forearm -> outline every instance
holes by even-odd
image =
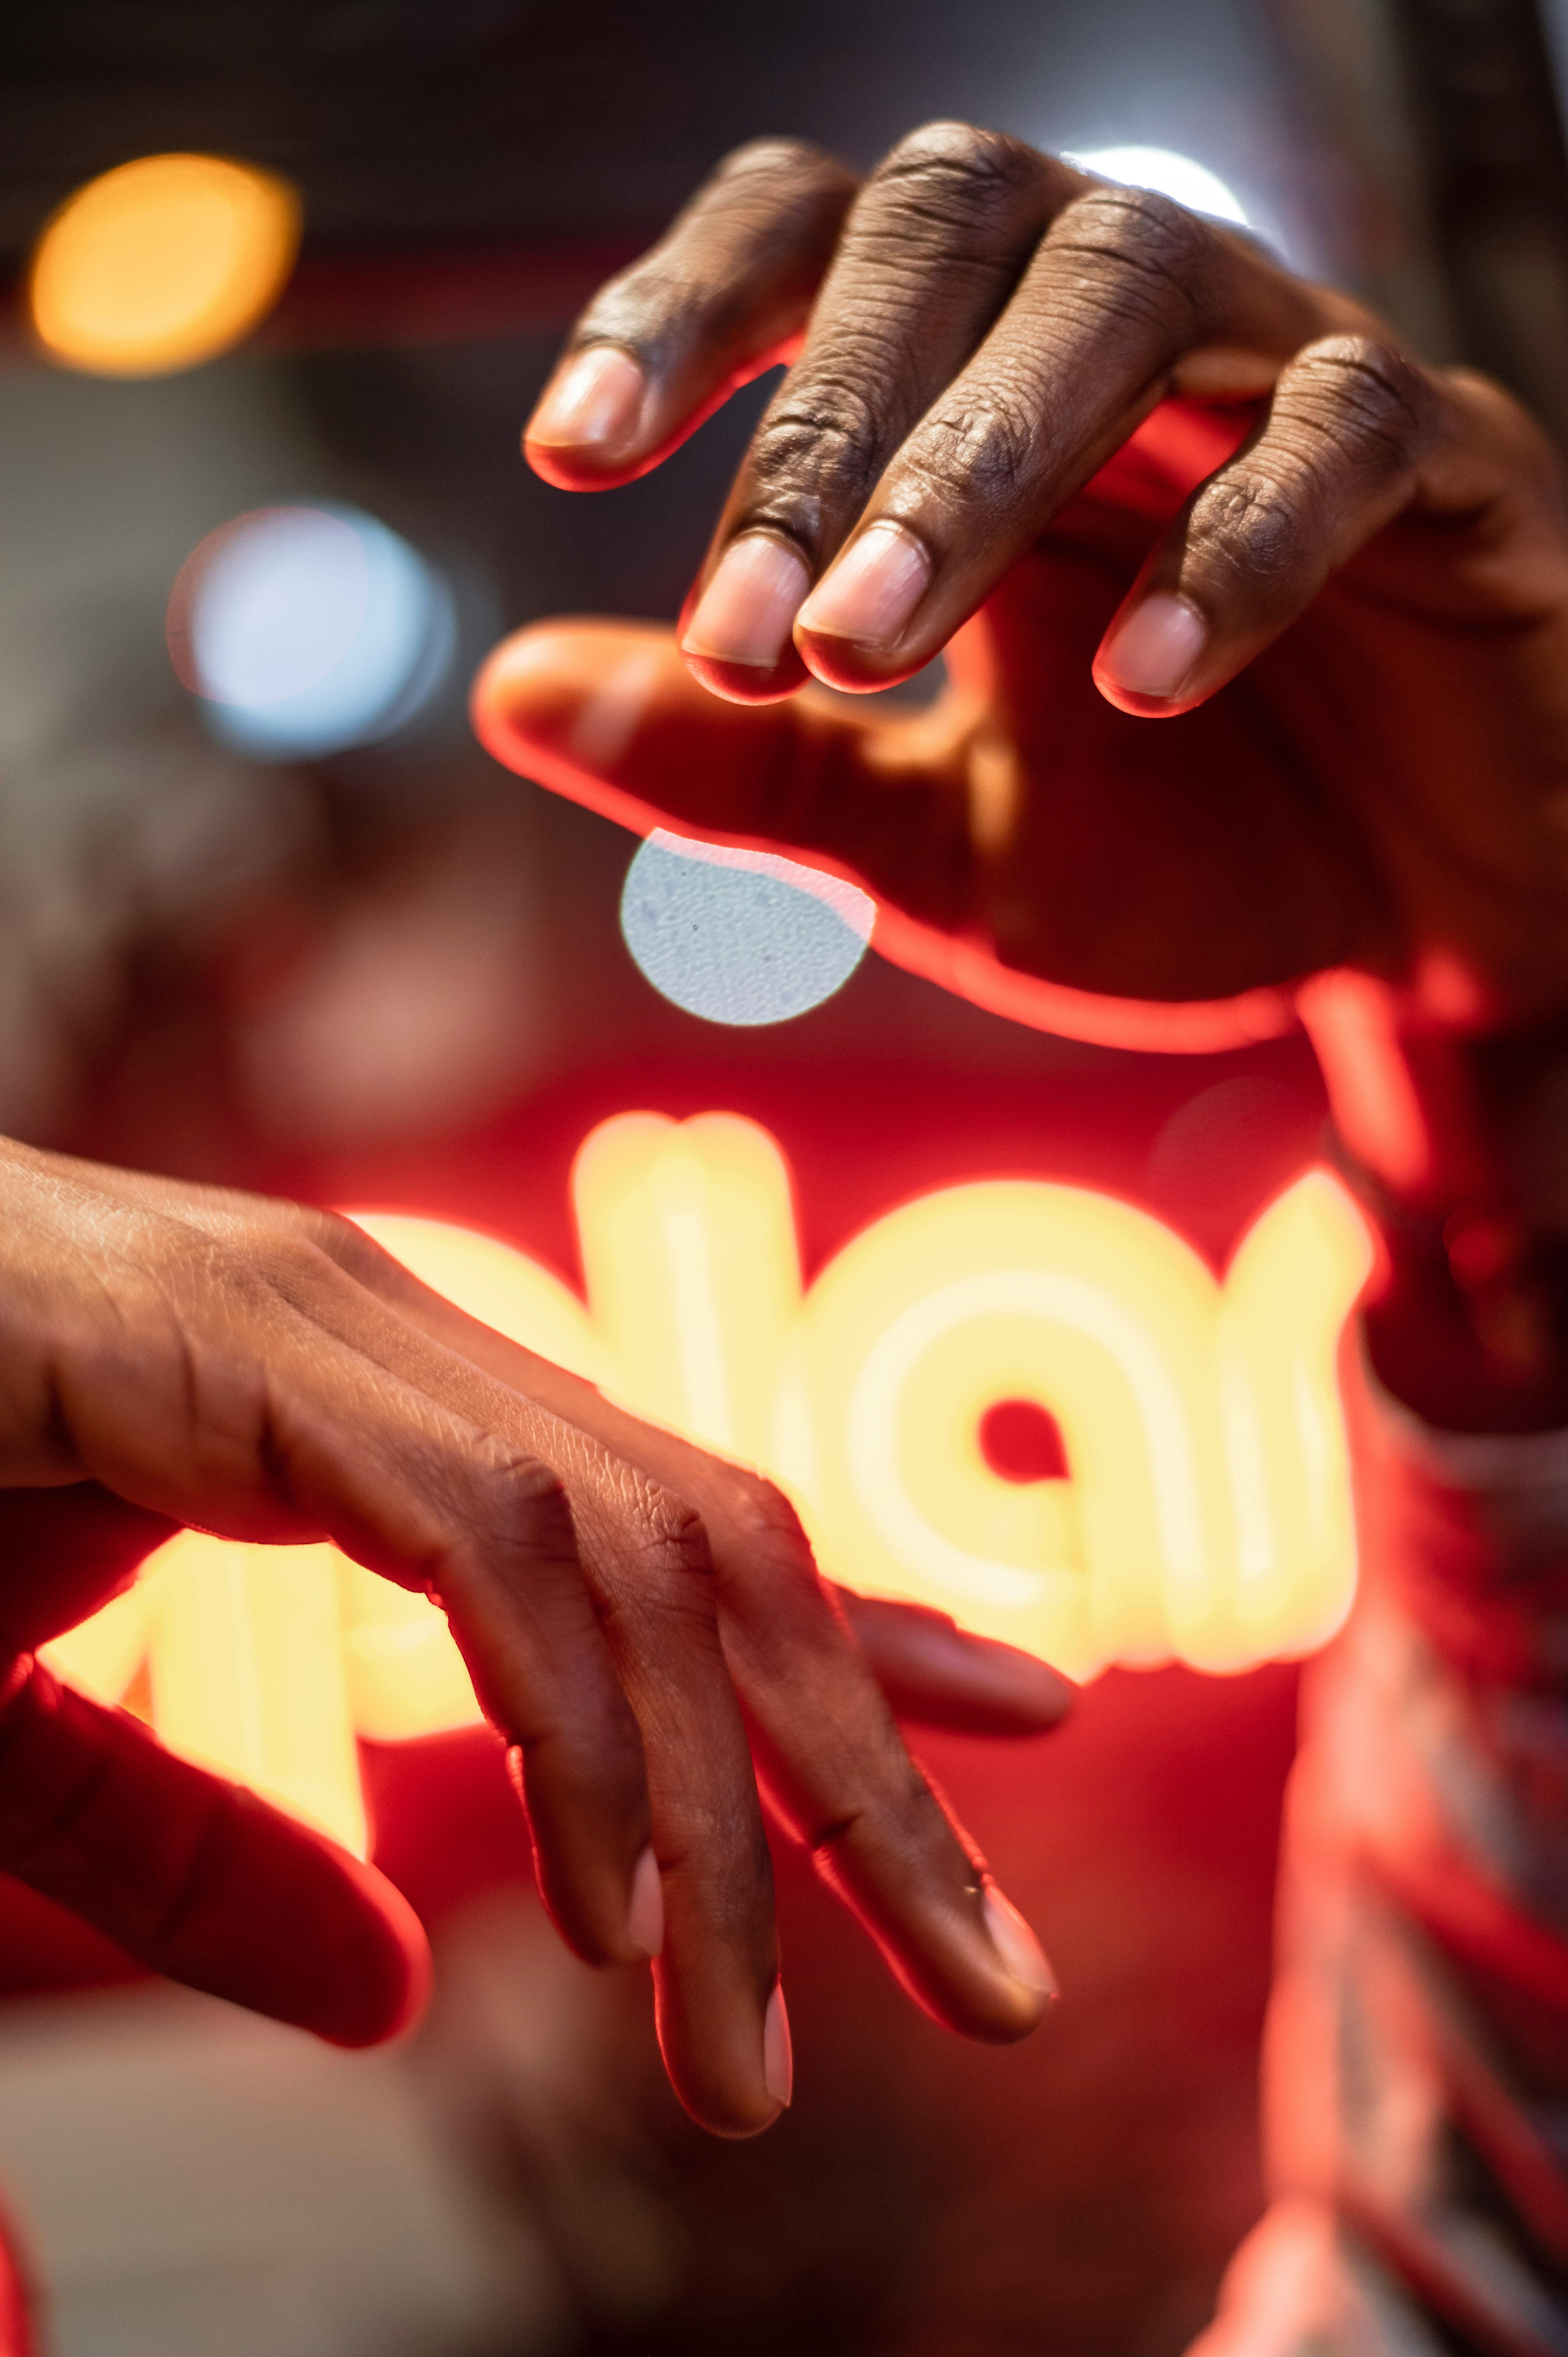
[[[1568,1616],[1568,1380],[1553,1109],[1568,1070],[1558,1026],[1463,1040],[1377,1021],[1373,994],[1313,1009],[1346,1172],[1378,1226],[1385,1266],[1364,1323],[1368,1354],[1346,1367],[1362,1566],[1358,1604],[1343,1637],[1307,1670],[1300,1754],[1287,1816],[1277,1970],[1264,2057],[1269,2174],[1276,2206],[1233,2274],[1223,2319],[1203,2357],[1240,2357],[1260,2346],[1472,2346],[1544,2357],[1562,2349],[1561,2270],[1568,2196],[1560,2150],[1543,2129],[1568,2091],[1568,1887],[1563,1778],[1563,1634]]]

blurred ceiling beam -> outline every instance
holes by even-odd
[[[1552,61],[1537,0],[1271,0],[1337,187],[1326,209],[1340,217],[1330,262],[1432,359],[1471,361],[1511,384],[1568,446],[1568,162]],[[559,334],[603,277],[631,257],[643,240],[608,223],[590,236],[545,235],[381,252],[310,251],[250,349],[282,350]],[[0,286],[0,362],[30,361],[20,280]]]
[[[635,237],[530,242],[513,246],[392,254],[306,255],[299,264],[281,300],[243,349],[264,352],[466,341],[509,335],[561,335],[603,280],[634,258],[648,241]],[[0,285],[0,366],[42,362],[27,331],[25,285]]]

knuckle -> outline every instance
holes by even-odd
[[[907,134],[878,167],[870,187],[879,192],[896,192],[907,201],[923,207],[933,203],[957,219],[983,218],[998,204],[1008,204],[1021,190],[1037,188],[1045,169],[1044,159],[1034,150],[1013,137],[957,121],[935,121]]]
[[[711,1559],[705,1526],[698,1512],[657,1484],[644,1480],[639,1483],[632,1525],[646,1569],[650,1575],[682,1587],[694,1579],[705,1589],[711,1586]]]
[[[1339,335],[1321,339],[1300,351],[1283,376],[1275,405],[1343,447],[1349,438],[1360,453],[1384,453],[1402,466],[1431,429],[1436,410],[1435,390],[1423,371],[1397,350],[1366,335]]]
[[[868,390],[863,389],[846,370],[814,371],[807,382],[791,381],[757,431],[747,463],[749,501],[746,522],[780,521],[809,544],[819,538],[824,522],[821,511],[823,500],[866,489],[880,469],[888,426]]]
[[[677,342],[705,320],[704,288],[677,255],[658,247],[602,285],[578,320],[571,340],[574,350],[594,343],[618,344],[640,358],[645,365],[660,366]],[[738,297],[732,296],[732,307],[738,308]]]
[[[726,1479],[724,1496],[714,1511],[715,1530],[725,1541],[720,1566],[723,1587],[741,1608],[749,1602],[772,1609],[790,1596],[802,1602],[825,1597],[810,1541],[791,1501],[765,1476],[737,1469]]]
[[[350,1274],[357,1274],[389,1257],[351,1221],[336,1212],[316,1207],[295,1206],[295,1232],[311,1254],[321,1256]]]
[[[1027,479],[1040,446],[1041,419],[1020,388],[1010,396],[1003,385],[993,385],[988,400],[940,404],[921,425],[906,456],[909,472],[948,500],[962,500],[983,507],[1010,500]]]
[[[621,1519],[632,1577],[628,1583],[618,1582],[613,1609],[621,1619],[654,1614],[665,1620],[695,1620],[711,1629],[716,1621],[715,1583],[706,1526],[698,1512],[647,1476],[637,1474]]]
[[[1202,221],[1171,199],[1155,190],[1101,183],[1074,198],[1058,217],[1058,227],[1068,232],[1089,237],[1120,253],[1182,261],[1205,252],[1209,235]]]
[[[465,1462],[470,1488],[487,1535],[500,1543],[521,1541],[532,1548],[571,1549],[573,1524],[566,1488],[555,1469],[495,1435],[487,1435],[465,1449]]]
[[[807,141],[768,136],[733,149],[655,245],[600,287],[576,323],[575,344],[604,340],[622,343],[657,369],[677,349],[698,336],[720,339],[743,333],[757,307],[757,270],[796,240],[815,250],[832,231],[854,187],[854,175]]]
[[[765,1476],[737,1468],[726,1481],[726,1506],[736,1535],[761,1543],[779,1542],[809,1555],[805,1535],[795,1508],[779,1487]]]
[[[1311,496],[1309,481],[1299,477],[1288,483],[1263,467],[1230,469],[1223,479],[1207,487],[1193,508],[1191,543],[1210,562],[1235,569],[1244,561],[1249,578],[1254,584],[1291,574],[1299,563],[1308,533]]]
[[[292,1308],[318,1297],[324,1282],[336,1278],[340,1273],[308,1219],[276,1227],[263,1223],[246,1226],[232,1236],[214,1241],[204,1259],[208,1286],[230,1301],[259,1308],[270,1295],[280,1297]]]
[[[947,1848],[952,1838],[950,1826],[925,1775],[908,1753],[901,1749],[893,1775],[875,1789],[844,1799],[837,1809],[822,1809],[801,1828],[801,1837],[815,1858],[824,1862],[853,1854],[871,1829],[897,1825],[905,1853],[923,1861]]]
[[[707,1575],[710,1568],[705,1528],[699,1512],[685,1499],[652,1475],[597,1440],[589,1440],[584,1454],[579,1495],[585,1528],[591,1523],[596,1542],[607,1541],[613,1554],[633,1561],[639,1579],[652,1566],[668,1561],[674,1570],[697,1569]]]
[[[883,429],[870,397],[842,373],[817,376],[809,383],[792,388],[787,400],[764,421],[753,447],[753,468],[762,484],[790,481],[806,470],[833,474],[865,471],[876,462]]]
[[[1090,268],[1112,277],[1129,296],[1138,290],[1156,297],[1176,294],[1190,304],[1214,250],[1213,233],[1202,221],[1157,191],[1099,185],[1075,199],[1058,214],[1047,241],[1052,252],[1070,251]]]
[[[760,178],[787,189],[843,180],[845,169],[812,142],[785,135],[761,135],[742,143],[727,152],[714,169],[708,185],[711,189],[731,189],[736,182],[748,182]]]

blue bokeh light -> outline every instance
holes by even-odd
[[[822,1003],[843,986],[862,961],[871,936],[875,903],[854,885],[775,855],[693,842],[657,829],[640,846],[628,870],[621,899],[621,929],[628,949],[647,980],[666,998],[705,1021],[736,1026],[758,1026],[790,1020]]]
[[[456,615],[447,584],[414,549],[374,518],[346,504],[324,503],[272,507],[240,518],[204,541],[183,569],[170,605],[169,640],[176,669],[201,700],[212,732],[242,752],[262,759],[306,759],[382,740],[413,720],[447,676],[456,650]]]

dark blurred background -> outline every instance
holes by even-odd
[[[1189,0],[639,8],[531,0],[10,0],[0,27],[0,270],[12,274],[0,383],[0,1127],[34,1141],[187,1176],[476,1221],[576,1277],[565,1175],[592,1124],[629,1107],[749,1112],[782,1140],[797,1175],[808,1274],[859,1226],[914,1190],[998,1173],[1084,1179],[1153,1205],[1219,1265],[1246,1220],[1316,1150],[1322,1101],[1299,1039],[1217,1059],[1145,1060],[1010,1028],[868,956],[839,994],[796,1020],[746,1029],[699,1020],[649,986],[618,928],[628,840],[491,765],[466,731],[465,680],[499,632],[553,610],[674,617],[767,384],[741,395],[657,476],[597,500],[555,493],[524,470],[518,431],[575,309],[739,139],[788,130],[865,165],[922,119],[961,116],[1076,153],[1154,146],[1206,166],[1292,264],[1360,290],[1432,356],[1490,367],[1568,431],[1568,189],[1554,72],[1560,25],[1522,0]],[[1171,1669],[1102,1677],[1064,1735],[999,1757],[950,1738],[919,1748],[1052,1949],[1069,2002],[1030,2046],[1004,2055],[962,2050],[913,2014],[791,1853],[778,1857],[799,2099],[758,2146],[714,2145],[685,2124],[660,2081],[642,1983],[595,1980],[553,1945],[493,1746],[471,1734],[366,1756],[382,1859],[427,1915],[442,1964],[432,2019],[410,2050],[353,2061],[128,1976],[120,1959],[13,1889],[0,1963],[0,2175],[52,2290],[57,2345],[70,2357],[336,2357],[338,2352],[859,2350],[910,2357],[1177,2357],[1261,2199],[1253,2113],[1280,1796],[1293,1743],[1294,1671],[1219,1680]],[[164,608],[189,552],[246,510],[342,501],[402,534],[444,587],[450,658],[411,718],[381,740],[305,758],[215,735],[169,665]],[[237,352],[182,374],[118,382],[51,368],[28,345],[21,307],[26,256],[53,208],[92,176],[137,156],[189,149],[230,155],[286,175],[305,201],[302,261],[272,318]]]

